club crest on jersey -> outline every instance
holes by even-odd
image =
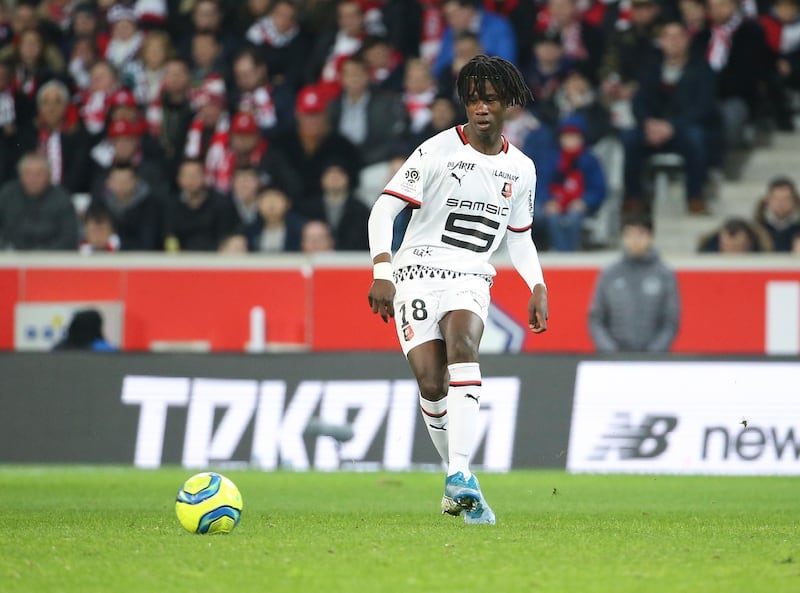
[[[512,197],[512,183],[510,182],[504,182],[501,192],[501,194],[504,198],[509,199]]]
[[[407,342],[413,339],[414,335],[414,331],[410,325],[406,325],[403,329],[402,327],[403,331],[404,340]]]

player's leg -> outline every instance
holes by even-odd
[[[416,278],[398,283],[394,302],[395,312],[395,323],[399,341],[404,353],[408,360],[419,387],[419,399],[423,420],[433,443],[443,462],[448,463],[448,443],[447,428],[448,424],[447,403],[446,359],[444,345],[438,323],[437,309],[441,287]]]
[[[449,463],[448,474],[462,473],[467,480],[471,477],[469,463],[474,448],[477,430],[482,379],[478,359],[478,350],[484,327],[482,319],[472,311],[464,310],[449,311],[442,319],[439,325],[445,342],[449,380],[448,390],[449,438]]]
[[[449,421],[447,407],[447,370],[446,355],[443,340],[435,339],[418,345],[408,352],[407,356],[410,366],[418,384],[420,407],[424,423],[433,443],[443,462],[448,464],[448,427]]]
[[[489,305],[489,287],[485,280],[475,278],[466,282],[447,297],[443,297],[441,308],[450,311],[441,320],[439,326],[445,341],[448,367],[449,463],[443,500],[443,512],[457,514],[461,509],[465,510],[465,522],[469,524],[496,524],[495,514],[485,499],[477,479],[471,472],[469,465],[477,438],[482,380],[479,362],[479,349]],[[453,508],[451,501],[458,507]]]

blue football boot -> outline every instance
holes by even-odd
[[[445,478],[445,491],[442,499],[441,506],[442,513],[457,516],[463,511],[472,511],[478,506],[481,500],[481,494],[476,479],[473,474],[469,480],[465,479],[462,472],[458,472]]]
[[[474,509],[466,511],[464,515],[465,523],[468,524],[487,524],[492,525],[496,524],[496,519],[495,514],[484,498],[476,477],[473,475],[472,479],[475,481],[475,485],[480,495],[480,499],[477,505]]]

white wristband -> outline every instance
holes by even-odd
[[[387,280],[393,283],[393,270],[391,262],[380,262],[373,265],[373,278],[376,280]]]

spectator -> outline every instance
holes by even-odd
[[[677,20],[663,25],[658,39],[664,56],[642,76],[639,89],[634,99],[634,110],[638,127],[623,132],[622,137],[625,149],[625,208],[628,212],[646,209],[641,178],[645,154],[664,151],[675,152],[683,156],[688,210],[692,214],[707,214],[704,191],[709,160],[709,129],[715,121],[714,78],[707,64],[691,56],[689,50],[689,38],[684,24]]]
[[[19,250],[65,250],[74,251],[78,245],[78,228],[76,215],[70,198],[64,188],[52,183],[49,162],[43,155],[28,152],[18,163],[19,179],[7,182],[0,190],[0,248]]]
[[[120,241],[120,249],[128,251],[149,251],[157,249],[160,244],[160,229],[162,215],[160,209],[161,202],[159,197],[155,196],[148,183],[139,178],[136,171],[130,164],[122,163],[112,166],[105,183],[101,197],[102,203],[112,214],[113,222]]]
[[[206,161],[206,178],[208,185],[223,194],[230,191],[234,170],[239,166],[246,165],[255,167],[261,164],[267,151],[267,142],[260,135],[255,116],[248,112],[241,112],[234,115],[227,138],[227,142],[222,150],[217,150],[217,146],[213,146],[208,153]]]
[[[481,0],[485,11],[501,15],[507,19],[514,31],[517,45],[517,53],[520,69],[524,72],[530,61],[530,51],[535,35],[535,27],[537,14],[540,2],[527,2],[516,0]]]
[[[52,348],[56,351],[71,350],[84,350],[98,352],[115,352],[118,348],[106,340],[103,334],[103,320],[99,312],[95,309],[76,311],[69,325],[65,337]]]
[[[459,72],[464,65],[477,55],[486,53],[477,35],[470,32],[466,31],[458,34],[455,38],[454,42],[453,57],[449,64],[442,68],[437,75],[437,82],[439,94],[447,96],[455,103],[459,103],[458,92],[457,94],[456,83]]]
[[[253,24],[246,33],[247,40],[256,46],[270,74],[270,83],[275,86],[285,85],[295,93],[302,86],[304,73],[304,60],[308,56],[311,47],[309,38],[300,23],[299,8],[296,0],[275,0],[271,4],[267,15]]]
[[[109,37],[107,32],[101,30],[96,6],[91,2],[78,2],[72,11],[70,24],[63,36],[63,40],[61,44],[61,53],[65,56],[75,56],[75,46],[79,40],[91,40],[97,51],[99,56],[104,56],[109,42]]]
[[[774,251],[781,252],[791,252],[794,237],[800,232],[800,196],[793,181],[787,177],[779,177],[774,179],[769,183],[767,195],[759,201],[756,212],[756,220],[769,234]]]
[[[76,39],[72,45],[72,49],[68,57],[69,61],[67,66],[67,70],[75,87],[78,92],[86,91],[89,87],[91,82],[90,70],[100,59],[101,54],[97,46],[95,39],[90,37],[81,37]]]
[[[744,218],[738,217],[730,217],[724,221],[720,228],[701,238],[697,250],[702,253],[740,254],[765,252],[771,250],[768,236],[765,231],[756,227]]]
[[[602,87],[602,99],[609,107],[612,114],[612,122],[617,129],[630,129],[636,124],[632,114],[632,99],[642,73],[657,60],[659,53],[656,42],[657,30],[662,14],[661,6],[658,0],[631,0],[629,26],[615,29],[609,37],[599,72]]]
[[[537,185],[537,204],[542,211],[551,247],[557,251],[577,251],[581,249],[584,218],[596,212],[605,198],[606,186],[604,174],[599,161],[586,146],[584,139],[586,123],[580,115],[573,115],[564,120],[559,131],[559,149],[542,160]]]
[[[229,98],[229,106],[232,111],[248,112],[252,114],[260,132],[266,135],[276,131],[278,122],[276,105],[274,100],[272,87],[268,82],[267,67],[256,51],[251,48],[242,51],[236,58],[233,66],[235,86]],[[291,112],[291,101],[284,98],[284,108],[288,100],[288,108]],[[284,120],[291,119],[284,116]]]
[[[604,51],[605,40],[601,29],[582,19],[577,0],[548,0],[546,6],[539,11],[535,29],[538,34],[559,34],[564,51],[564,56],[570,59],[581,72],[594,83],[597,79],[598,72]]]
[[[302,232],[301,249],[304,254],[326,253],[334,251],[335,245],[334,239],[330,228],[326,222],[317,220],[308,221],[303,227]]]
[[[614,134],[609,112],[599,99],[598,95],[588,78],[579,71],[572,71],[565,79],[560,87],[556,91],[551,104],[543,104],[538,111],[541,115],[542,122],[556,130],[560,121],[572,114],[579,114],[586,120],[585,142],[590,146],[595,146],[601,139]]]
[[[157,100],[162,87],[166,62],[174,55],[174,49],[167,33],[159,30],[148,31],[144,39],[136,60],[130,63],[123,75],[123,80],[130,83],[134,91],[138,105],[146,106]]]
[[[233,174],[232,187],[230,194],[230,199],[234,206],[236,215],[230,224],[231,228],[238,228],[243,229],[254,223],[258,215],[258,198],[260,187],[267,184],[262,182],[261,177],[256,167],[248,164],[237,166]]]
[[[16,128],[16,111],[14,97],[11,84],[11,72],[7,64],[0,62],[0,185],[11,177],[13,164],[12,157],[12,149]]]
[[[218,194],[206,186],[204,179],[204,169],[202,161],[187,159],[180,165],[178,173],[178,193],[173,195],[167,206],[166,217],[166,237],[165,246],[168,251],[216,251],[222,239],[228,235],[232,229],[227,227],[231,218],[226,212],[230,205]]]
[[[455,58],[454,44],[460,33],[469,32],[476,35],[486,54],[503,58],[513,63],[517,63],[517,56],[516,35],[508,19],[504,16],[483,10],[476,0],[444,0],[442,7],[447,26],[442,37],[440,50],[433,66],[434,75],[438,76],[452,64]]]
[[[80,117],[84,127],[90,136],[99,139],[106,126],[107,113],[112,94],[118,89],[118,82],[117,71],[109,61],[101,60],[92,65],[89,73],[90,79],[89,87],[79,97],[79,109]]]
[[[249,31],[252,27],[268,15],[272,7],[274,0],[247,0],[239,3],[238,10],[234,12],[229,10],[227,27],[234,31],[238,38],[246,38]]]
[[[765,31],[767,42],[771,50],[777,58],[777,71],[784,86],[796,90],[800,90],[800,0],[775,0],[769,13],[761,16],[760,21]]]
[[[322,220],[327,223],[338,251],[349,251],[368,250],[367,223],[369,216],[369,208],[355,197],[351,188],[347,170],[342,164],[334,161],[324,168],[321,179],[322,193],[317,199],[310,203],[306,212],[300,212],[308,218]]]
[[[544,126],[535,115],[520,105],[509,106],[507,111],[503,129],[503,134],[510,143],[519,148],[522,149],[532,134],[538,134],[547,140],[549,146],[554,146],[552,131]],[[535,159],[534,163],[539,163]]]
[[[431,119],[431,106],[436,96],[437,87],[429,64],[423,59],[408,59],[405,65],[405,73],[403,81],[403,101],[410,120],[410,134],[417,134],[429,124]]]
[[[89,138],[79,121],[76,112],[68,109],[70,97],[67,87],[59,80],[51,80],[43,85],[37,94],[36,101],[38,116],[35,129],[25,127],[20,129],[17,136],[17,143],[21,153],[37,150],[47,157],[53,185],[62,185],[68,191],[72,193],[89,191],[88,166]]]
[[[316,41],[306,61],[306,69],[305,80],[307,84],[316,84],[322,93],[327,97],[334,97],[340,91],[339,80],[341,63],[345,58],[354,54],[360,49],[367,34],[364,12],[358,0],[341,0],[336,6],[336,28],[324,30],[317,36]]]
[[[572,71],[573,63],[569,57],[565,56],[560,33],[556,31],[547,31],[537,36],[532,46],[532,57],[525,71],[526,80],[531,89],[535,101],[533,109],[539,112],[547,105],[553,105],[556,93],[569,73]]]
[[[224,153],[227,143],[230,120],[226,105],[226,88],[224,80],[218,77],[211,77],[205,81],[196,98],[195,102],[197,113],[193,120],[186,137],[184,154],[186,158],[206,161],[208,167],[208,156],[211,151],[212,159],[217,157],[213,153]]]
[[[161,91],[157,100],[149,105],[147,111],[147,124],[151,136],[155,138],[165,157],[165,168],[168,180],[176,177],[179,162],[182,157],[185,143],[190,126],[194,117],[190,99],[190,79],[188,64],[179,58],[170,58],[165,65]]]
[[[129,64],[135,60],[144,39],[143,33],[138,29],[137,18],[134,10],[119,4],[115,4],[109,9],[106,19],[110,26],[110,39],[105,54],[105,59],[111,63],[118,71],[124,70]]]
[[[358,149],[334,129],[327,114],[324,96],[316,86],[305,87],[298,95],[295,108],[296,120],[296,128],[276,139],[273,149],[269,150],[264,164],[274,176],[276,184],[285,190],[297,202],[321,193],[320,181],[322,169],[327,162],[336,157],[347,163],[349,179],[358,180],[361,167]]]
[[[158,198],[162,199],[171,189],[165,175],[163,159],[159,157],[155,147],[151,152],[146,151],[143,143],[144,125],[142,121],[130,121],[126,119],[119,119],[111,122],[107,134],[107,139],[94,147],[91,152],[92,169],[91,192],[95,197],[101,196],[110,170],[115,165],[127,165],[135,168],[137,176],[147,184]]]
[[[373,90],[380,91],[388,91],[396,93],[402,93],[404,89],[404,77],[407,76],[408,63],[416,59],[410,56],[407,61],[401,52],[391,45],[386,37],[372,36],[366,38],[360,51],[368,67],[370,85]],[[428,77],[433,81],[428,62],[422,61],[428,68]]]
[[[51,57],[50,46],[46,44],[43,34],[35,29],[26,29],[19,32],[19,39],[17,45],[9,45],[0,52],[0,60],[9,63],[12,73],[12,86],[17,113],[18,129],[28,128],[32,129],[36,111],[36,98],[42,86],[63,71],[63,61],[59,56]]]
[[[84,216],[84,236],[79,245],[79,252],[83,255],[98,253],[117,252],[120,248],[120,239],[114,229],[113,216],[106,206],[98,201],[88,207]]]
[[[287,193],[275,186],[262,189],[258,196],[258,208],[259,214],[254,223],[247,227],[246,232],[250,251],[261,252],[298,252],[301,248],[301,236],[305,219],[296,212],[291,210],[291,201]]]
[[[191,75],[192,87],[196,89],[202,86],[207,79],[217,77],[224,80],[228,78],[229,71],[227,65],[226,58],[223,53],[221,45],[213,33],[200,31],[194,34],[191,41]]]
[[[777,122],[781,128],[790,128],[790,119],[786,121],[788,113],[783,95],[776,91],[777,74],[774,57],[770,53],[763,31],[757,20],[748,18],[743,14],[738,0],[708,0],[708,11],[710,26],[695,38],[704,51],[709,65],[717,75],[717,97],[720,103],[723,125],[725,149],[736,148],[749,143],[745,129],[751,129],[757,115],[762,89],[767,88]]]
[[[596,348],[599,352],[660,352],[669,350],[678,331],[680,312],[679,294],[675,273],[665,265],[653,247],[653,229],[651,220],[643,215],[628,216],[622,223],[623,258],[600,273],[596,284],[589,311],[589,329]]]
[[[196,0],[192,7],[188,25],[180,36],[177,46],[179,56],[188,61],[192,53],[193,38],[198,33],[209,34],[221,44],[221,54],[223,62],[229,62],[237,52],[242,43],[235,30],[223,26],[224,22],[219,0]]]
[[[329,105],[328,110],[331,122],[341,135],[358,148],[361,165],[368,166],[387,161],[395,143],[404,139],[408,129],[408,115],[399,94],[381,93],[369,91],[369,75],[366,62],[357,55],[345,59],[342,65],[341,74],[342,94]]]
[[[692,52],[698,52],[702,55],[703,48],[698,45],[695,41],[695,37],[707,28],[707,17],[706,4],[704,0],[679,0],[678,5],[681,19],[686,26],[689,36],[692,41],[691,48]]]
[[[427,139],[446,129],[454,126],[460,121],[459,117],[463,111],[458,108],[456,103],[448,96],[442,95],[438,95],[433,101],[431,108],[431,118],[429,123],[421,130],[417,134],[412,134],[409,140],[405,145],[406,147],[417,146]],[[385,185],[388,179],[384,179],[378,190],[379,193]],[[371,204],[376,199],[377,195],[372,198]],[[408,155],[403,156],[403,161]]]

